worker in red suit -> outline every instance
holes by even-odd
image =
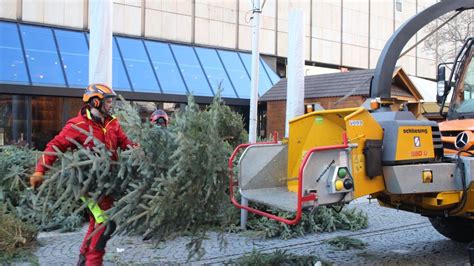
[[[166,127],[168,126],[169,120],[168,116],[166,112],[160,109],[156,110],[155,110],[150,117],[150,121],[151,123],[159,126]]]
[[[52,152],[55,152],[53,146],[57,147],[60,151],[64,152],[69,148],[73,149],[77,148],[68,138],[73,139],[82,145],[86,148],[91,148],[95,145],[93,141],[89,141],[85,143],[88,136],[72,126],[81,128],[88,132],[92,129],[94,137],[105,145],[108,150],[112,152],[112,159],[117,160],[117,148],[124,150],[132,146],[133,144],[124,133],[118,121],[111,113],[116,94],[112,89],[105,85],[101,84],[92,84],[87,87],[83,97],[83,106],[80,110],[77,116],[69,120],[59,134],[54,139],[49,142],[42,156],[38,162],[35,173],[30,178],[30,185],[35,188],[42,184],[44,174],[57,158],[55,155],[48,155]],[[99,197],[97,203],[85,195],[80,199],[87,203],[90,213],[90,221],[88,230],[80,249],[80,255],[78,265],[102,265],[106,244],[115,230],[116,226],[113,221],[108,221],[107,217],[104,215],[104,211],[110,209],[113,203],[113,197],[106,195]],[[108,222],[98,232],[90,236],[93,231],[104,222]]]

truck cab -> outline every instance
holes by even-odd
[[[442,136],[442,140],[445,151],[445,154],[453,154],[462,151],[467,151],[474,152],[474,63],[473,59],[474,51],[474,36],[467,39],[461,50],[457,56],[453,66],[449,80],[445,82],[445,69],[444,65],[438,66],[438,101],[444,108],[449,97],[450,99],[447,113],[443,113],[443,107],[441,110],[441,114],[446,117],[446,121],[439,124],[440,129]],[[452,90],[452,94],[448,94]]]

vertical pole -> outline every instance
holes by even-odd
[[[252,20],[252,55],[251,78],[250,110],[249,125],[249,143],[256,143],[257,123],[257,119],[258,95],[259,73],[259,41],[260,19],[261,9],[260,0],[255,0],[251,2],[253,2],[252,11],[253,15]],[[248,211],[241,209],[241,228],[245,229],[246,227]],[[248,200],[242,196],[241,201],[242,206],[248,206]]]
[[[16,18],[18,21],[22,21],[22,14],[23,4],[23,0],[17,0],[17,5]]]
[[[25,97],[26,111],[26,140],[30,148],[31,146],[32,148],[32,114],[32,96],[27,96]]]
[[[113,4],[112,0],[90,0],[89,5],[90,44],[89,55],[89,83],[101,83],[112,87],[112,41],[113,11]]]
[[[22,101],[24,101],[23,97],[19,95],[14,95],[12,96],[11,107],[12,105],[11,114],[12,119],[11,126],[11,142],[14,143],[18,143],[20,139],[21,134],[24,132],[24,128],[21,125],[22,121],[26,120],[26,114],[22,118],[21,110],[24,110],[22,105]]]
[[[254,0],[252,26],[252,54],[251,77],[251,89],[250,100],[249,139],[250,143],[256,143],[257,119],[257,111],[258,95],[259,73],[259,41],[260,19],[260,15],[261,11],[260,6],[260,0]]]

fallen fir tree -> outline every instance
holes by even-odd
[[[35,226],[25,223],[13,213],[7,212],[6,205],[0,203],[0,261],[9,262],[12,260],[23,260],[30,256],[29,250],[36,244],[37,230]]]
[[[27,224],[35,226],[37,230],[46,231],[58,229],[62,231],[73,231],[81,225],[81,218],[78,214],[74,215],[72,210],[80,206],[77,203],[72,205],[70,209],[62,212],[53,211],[48,208],[44,213],[35,208],[35,205],[42,205],[48,207],[58,201],[58,196],[63,193],[64,187],[58,186],[55,194],[48,198],[38,197],[36,193],[31,189],[28,180],[29,176],[34,172],[34,168],[38,157],[40,153],[38,151],[22,146],[2,146],[0,149],[0,201],[6,214],[11,214]]]
[[[141,150],[131,150],[126,165],[133,166],[119,173],[125,174],[134,172],[139,175],[140,179],[133,179],[128,186],[126,195],[119,200],[109,212],[111,219],[115,219],[119,225],[118,231],[136,231],[142,233],[147,229],[151,229],[151,234],[158,240],[181,231],[188,231],[195,233],[210,225],[219,226],[229,221],[226,210],[231,207],[226,192],[228,184],[227,160],[233,148],[230,142],[243,143],[246,137],[241,116],[235,113],[218,98],[204,111],[200,111],[191,97],[185,110],[178,112],[168,128],[152,127],[149,136],[142,129],[140,133],[134,133],[138,128],[125,126],[125,130],[132,136],[140,136]]]
[[[64,231],[73,230],[82,224],[79,216],[75,216],[70,213],[65,213],[63,217],[57,213],[46,216],[35,210],[34,203],[37,197],[33,190],[29,186],[28,177],[33,173],[37,158],[39,153],[35,150],[20,146],[2,146],[0,149],[0,261],[7,263],[28,263],[37,264],[36,259],[32,253],[32,248],[36,246],[36,238],[39,230],[48,230],[59,229]],[[41,226],[41,221],[44,217],[48,217]],[[54,202],[51,198],[50,205]]]
[[[26,147],[16,146],[2,146],[0,149],[0,201],[7,210],[13,211],[18,207],[28,205],[31,193],[27,193],[28,185],[27,179],[31,173],[32,168],[35,166],[37,155],[35,151]]]
[[[301,220],[298,224],[291,226],[263,217],[253,217],[249,220],[247,225],[252,235],[260,237],[269,238],[278,237],[282,239],[287,239],[301,236],[313,233],[330,232],[338,230],[348,230],[355,231],[367,228],[368,224],[368,216],[363,212],[354,208],[348,209],[337,210],[333,208],[321,206],[313,210],[307,210],[303,211]],[[279,216],[289,219],[293,218],[295,214],[293,213],[270,209],[270,212]],[[257,208],[264,209],[263,207],[257,205]]]
[[[367,244],[360,240],[359,239],[342,236],[339,236],[334,238],[323,241],[333,247],[335,250],[342,251],[352,249],[365,249],[367,246]]]
[[[317,265],[329,265],[328,263],[322,262],[318,257],[310,255],[297,255],[290,253],[285,250],[277,250],[271,253],[265,253],[254,250],[252,252],[241,257],[235,260],[231,260],[224,263],[226,265],[240,265],[244,266],[259,265],[297,265],[302,266],[306,265],[310,266]]]

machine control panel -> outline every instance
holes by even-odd
[[[329,193],[344,193],[348,192],[353,191],[354,185],[353,179],[347,166],[331,166],[328,173],[327,186],[329,190]]]

